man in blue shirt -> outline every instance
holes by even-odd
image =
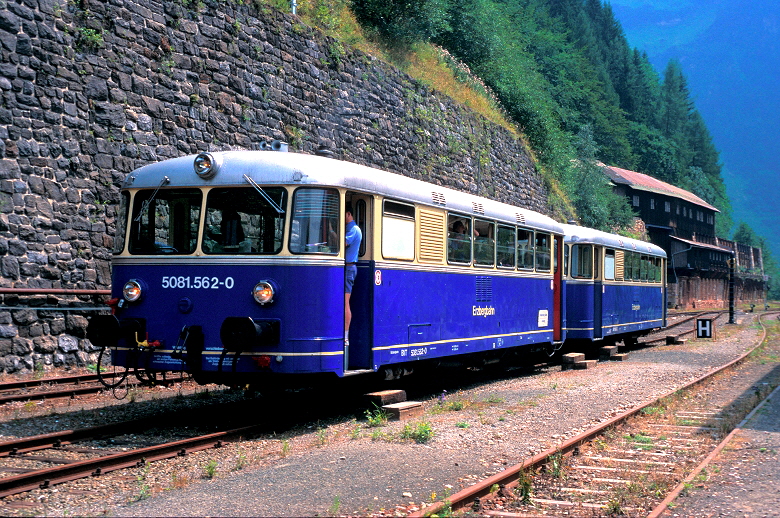
[[[357,270],[358,253],[362,239],[362,234],[361,230],[353,219],[352,206],[348,203],[345,210],[346,229],[345,240],[346,247],[345,258],[345,346],[349,346],[349,331],[352,315],[350,304],[350,298]]]

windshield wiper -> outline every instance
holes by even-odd
[[[145,200],[142,205],[137,216],[133,219],[136,222],[140,221],[142,216],[148,209],[150,205],[155,198],[158,192],[163,185],[170,183],[170,179],[168,176],[164,176],[160,183],[152,194],[149,199]]]
[[[244,174],[243,177],[262,197],[278,214],[284,214],[285,211],[267,194],[255,181],[246,174]]]

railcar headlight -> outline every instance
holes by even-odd
[[[122,290],[123,295],[124,299],[129,302],[133,302],[138,301],[141,297],[143,291],[140,282],[134,279],[125,283]]]
[[[199,153],[194,160],[194,170],[199,177],[203,179],[209,179],[215,176],[217,173],[219,166],[218,160],[210,153]]]
[[[262,305],[268,304],[272,302],[275,294],[275,290],[273,286],[270,282],[266,281],[261,281],[255,285],[253,289],[253,296],[256,302]]]

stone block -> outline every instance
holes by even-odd
[[[579,361],[574,363],[574,369],[580,369],[578,370],[589,369],[595,367],[597,364],[597,360],[582,360],[584,361]]]
[[[406,401],[382,406],[383,409],[387,412],[390,419],[393,420],[405,420],[423,416],[424,410],[421,402],[411,401]]]
[[[566,364],[573,364],[585,360],[585,354],[581,353],[567,353],[562,356],[562,362]]]
[[[625,361],[629,358],[627,353],[619,353],[621,354],[616,354],[610,357],[611,362],[612,361]]]
[[[377,405],[378,406],[382,406],[406,401],[406,394],[404,390],[385,390],[381,391],[369,393],[365,395],[369,402]]]

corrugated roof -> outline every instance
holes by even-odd
[[[693,247],[700,248],[715,250],[721,252],[733,255],[734,251],[730,249],[721,247],[714,245],[688,240],[675,236],[670,236],[671,239],[687,244]]]
[[[699,206],[718,212],[719,210],[694,194],[685,190],[642,173],[605,165],[601,164],[605,172],[613,182],[630,186],[634,189],[656,193],[679,198]]]

